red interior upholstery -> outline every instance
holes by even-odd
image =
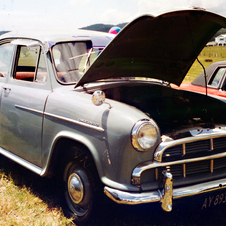
[[[15,78],[20,80],[25,79],[25,80],[28,79],[33,79],[34,77],[34,72],[16,72],[16,77]]]

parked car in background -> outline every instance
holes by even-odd
[[[183,206],[187,203],[188,197],[195,198],[205,195],[199,203],[196,199],[196,206],[201,209],[224,203],[226,180],[226,115],[220,113],[226,111],[226,104],[220,100],[197,93],[172,88],[167,84],[172,83],[179,86],[198,54],[214,34],[222,27],[226,27],[226,18],[203,10],[186,10],[168,13],[153,17],[148,15],[140,17],[126,26],[113,40],[111,34],[96,32],[88,32],[83,30],[58,35],[44,34],[7,33],[0,37],[0,153],[39,175],[45,177],[55,177],[64,183],[64,196],[66,208],[77,224],[82,224],[91,219],[93,213],[102,211],[103,205],[96,206],[102,199],[103,192],[116,203],[131,205],[146,203],[159,203],[164,211],[170,212],[180,200],[184,200]]]
[[[206,69],[205,74],[204,72],[203,72],[190,83],[182,83],[180,86],[181,89],[193,91],[202,93],[206,93],[207,91],[207,94],[214,95],[222,97],[226,97],[226,74],[225,76],[226,68],[226,61],[221,61],[213,63]],[[205,79],[205,75],[206,73],[206,81]]]

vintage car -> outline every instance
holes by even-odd
[[[207,198],[203,199],[200,209],[225,202],[224,191],[226,184],[226,115],[221,113],[226,111],[226,105],[223,101],[198,93],[170,88],[170,82],[179,86],[187,72],[199,53],[212,36],[221,28],[226,26],[226,18],[203,10],[183,10],[164,14],[154,17],[149,15],[141,16],[129,24],[113,38],[110,34],[80,30],[69,33],[54,34],[30,33],[8,33],[1,36],[0,43],[0,104],[0,153],[43,177],[55,177],[63,182],[67,213],[74,217],[75,222],[81,224],[87,222],[95,211],[100,212],[102,197],[108,197],[118,203],[125,204],[160,203],[162,209],[168,212],[181,200],[193,197],[198,197],[205,192],[207,197],[211,195],[211,201]],[[215,197],[212,191],[219,192]]]
[[[220,61],[218,62],[212,63],[206,70],[201,73],[190,83],[182,83],[179,88],[192,91],[196,92],[205,93],[206,93],[210,95],[213,95],[226,98],[226,74],[225,76],[226,68],[226,61]]]

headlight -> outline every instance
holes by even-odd
[[[144,121],[138,121],[134,126],[132,130],[132,135],[131,133],[132,139],[132,143],[133,147],[139,151],[145,151],[153,146],[157,140],[158,136],[158,132],[156,126],[150,121],[146,121],[142,120]]]

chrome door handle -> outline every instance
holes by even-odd
[[[5,90],[11,90],[11,88],[9,87],[3,87],[5,86],[1,87]]]
[[[8,92],[12,90],[10,89],[12,88],[8,87],[3,86],[2,88],[6,91],[8,91]]]

